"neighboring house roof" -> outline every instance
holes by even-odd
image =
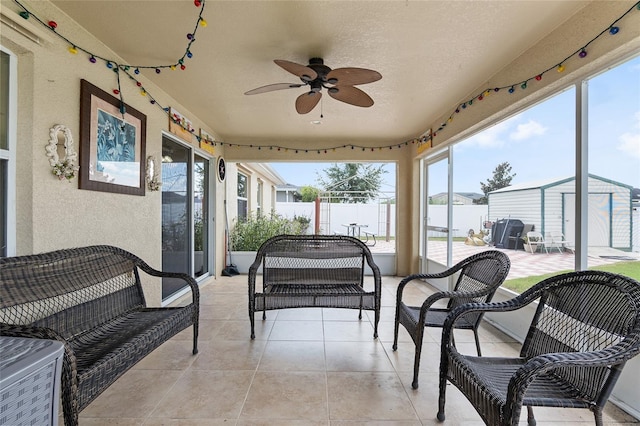
[[[558,177],[525,182],[509,186],[496,190],[490,192],[490,194],[532,189],[541,188],[545,188],[557,185],[575,180],[576,177],[570,176],[568,177]],[[607,182],[620,186],[632,189],[632,187],[628,185],[592,174],[588,174],[589,178],[591,178]]]
[[[473,192],[454,192],[454,195],[458,195],[467,198],[474,200],[476,200],[481,198],[485,195]],[[442,197],[447,196],[447,192],[441,192],[431,196],[431,198],[438,198]]]

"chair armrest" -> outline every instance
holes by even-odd
[[[457,272],[461,268],[454,269],[452,268],[439,273],[431,274],[413,274],[406,277],[399,282],[397,289],[397,301],[400,302],[402,298],[403,291],[406,285],[411,281],[421,279],[421,280],[428,279],[436,279],[445,278],[452,275]]]
[[[191,289],[192,293],[192,300],[195,305],[199,305],[199,300],[200,298],[198,285],[194,278],[189,275],[184,273],[168,272],[157,270],[153,268],[141,259],[136,257],[135,262],[136,266],[149,275],[157,277],[161,277],[181,279],[187,283]]]
[[[505,418],[509,419],[512,415],[514,409],[522,405],[522,401],[530,384],[540,375],[560,368],[576,366],[585,367],[604,367],[623,363],[632,358],[640,352],[640,346],[630,347],[624,341],[613,346],[598,351],[547,353],[532,358],[519,368],[511,378],[508,385],[506,398],[507,404]]]

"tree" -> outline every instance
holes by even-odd
[[[320,190],[314,187],[309,185],[305,185],[300,188],[301,201],[304,202],[314,202],[317,198],[320,191]]]
[[[484,183],[480,182],[481,189],[485,195],[477,201],[477,204],[488,204],[488,193],[505,187],[510,186],[512,180],[516,175],[515,173],[511,174],[512,166],[507,162],[502,162],[493,170],[493,177],[489,179]]]
[[[357,163],[345,163],[341,164],[334,164],[330,167],[323,170],[326,176],[324,177],[319,176],[317,181],[324,190],[337,193],[336,202],[353,203],[364,203],[370,200],[376,199],[382,183],[382,175],[387,172],[382,165],[376,166],[371,164]]]

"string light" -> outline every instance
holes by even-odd
[[[523,90],[528,89],[528,82],[532,80],[541,81],[544,75],[554,69],[559,73],[563,73],[567,67],[563,64],[573,57],[585,58],[588,54],[587,50],[588,46],[605,34],[615,35],[619,33],[620,29],[617,23],[635,9],[640,10],[640,2],[637,2],[617,19],[582,47],[572,53],[556,65],[552,66],[541,72],[519,83],[513,83],[500,87],[493,88],[493,91],[497,92],[502,89],[507,89],[508,93],[512,94],[516,92],[516,86]],[[467,108],[467,106],[473,106],[473,99],[483,100],[492,89],[485,89],[480,95],[476,95],[471,99],[462,103],[455,108],[455,112],[451,114],[447,120],[441,124],[433,134],[434,138],[437,133],[445,128],[447,123],[451,123],[454,115]]]
[[[208,26],[207,21],[202,17],[206,0],[194,0],[194,6],[200,9],[193,31],[187,34],[188,43],[182,56],[177,62],[171,64],[151,65],[137,65],[121,64],[102,57],[83,48],[72,42],[57,31],[58,24],[52,20],[45,22],[30,12],[18,0],[14,0],[23,10],[18,14],[25,19],[33,18],[69,44],[68,53],[77,54],[79,50],[87,54],[91,63],[96,63],[98,59],[104,61],[107,67],[117,73],[118,83],[118,89],[114,89],[113,93],[120,96],[120,112],[124,115],[126,110],[120,86],[120,71],[124,72],[140,89],[140,95],[149,97],[150,103],[159,107],[168,116],[171,108],[160,105],[142,86],[142,83],[129,73],[132,68],[135,75],[139,75],[142,69],[152,69],[159,74],[164,67],[173,70],[179,65],[181,70],[185,70],[184,58],[192,58],[191,46],[195,41],[198,28]],[[316,148],[316,154],[334,152],[338,149],[360,149],[364,152],[368,149],[373,153],[377,147],[380,152],[383,148],[394,149],[401,149],[410,145],[429,143],[453,120],[455,114],[458,114],[472,106],[475,99],[480,101],[487,97],[491,92],[498,92],[502,89],[507,89],[509,94],[515,93],[517,84],[512,83],[505,86],[485,89],[481,93],[458,105],[448,119],[429,135],[385,146],[374,147],[354,145],[346,145],[322,148]],[[565,71],[564,63],[576,55],[580,58],[585,58],[587,54],[587,47],[604,34],[617,35],[621,29],[616,24],[634,9],[640,10],[640,1],[634,5],[611,24],[582,47],[571,54],[557,64],[523,81],[519,86],[522,90],[526,89],[529,80],[541,81],[544,74],[555,69],[559,74]],[[302,150],[276,145],[268,145],[270,146],[234,144],[226,143],[229,148],[261,148],[287,152],[291,149],[297,154]],[[194,134],[195,129],[188,128],[174,117],[170,117],[171,121],[193,134],[199,142],[203,139],[199,136]],[[224,146],[225,142],[221,141],[208,141],[214,145]],[[309,149],[303,152],[308,153]]]

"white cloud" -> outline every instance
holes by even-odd
[[[510,125],[509,121],[503,121],[489,128],[470,138],[467,143],[475,145],[484,148],[489,148],[502,147],[505,143],[503,136],[509,129]]]
[[[540,136],[545,134],[547,130],[543,125],[533,120],[529,120],[527,123],[518,124],[514,132],[510,133],[509,138],[512,140],[525,140],[535,136]]]
[[[634,133],[626,132],[619,136],[619,142],[617,146],[617,149],[631,156],[636,158],[640,158],[640,132]],[[640,129],[640,111],[637,111],[634,115],[637,122],[634,127]]]

